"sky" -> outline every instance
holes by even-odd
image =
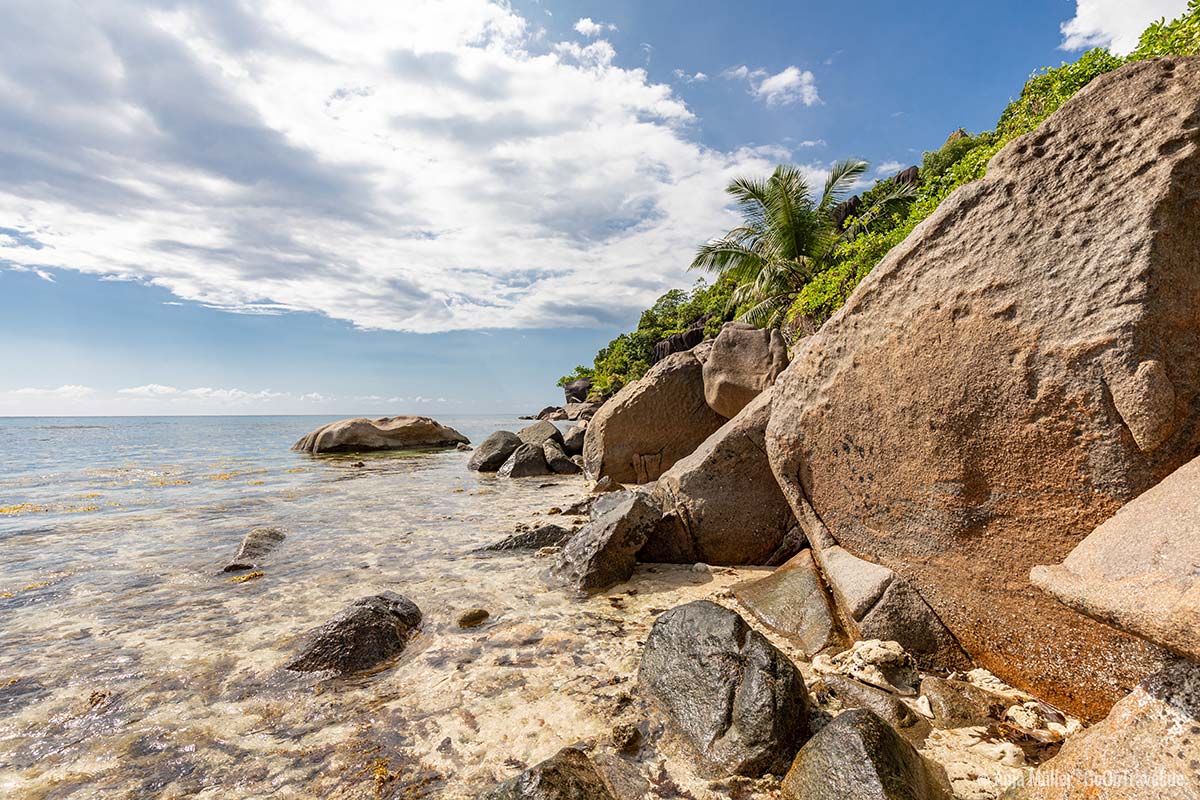
[[[815,185],[841,157],[865,158],[874,180],[918,162],[957,128],[988,130],[1033,69],[1074,59],[1087,46],[1129,51],[1148,22],[1183,12],[1187,0],[1045,0],[1016,3],[858,2],[667,0],[359,0],[352,4],[264,0],[6,0],[0,51],[0,415],[303,413],[335,415],[525,413],[562,400],[554,382],[635,321],[659,294],[698,279],[686,269],[697,246],[736,224],[722,189],[734,175],[766,175],[779,162],[797,163]]]

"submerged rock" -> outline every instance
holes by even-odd
[[[726,418],[733,418],[758,395],[773,384],[778,376],[788,365],[787,346],[780,331],[775,329],[762,329],[745,323],[729,322],[723,326],[703,367],[703,379],[706,401],[714,411]]]
[[[756,777],[768,772],[782,774],[808,734],[808,696],[802,677],[789,660],[735,612],[703,599],[677,607],[658,617],[646,642],[639,673],[640,685],[659,702],[692,746],[708,761],[726,773]]]
[[[636,565],[636,555],[661,513],[651,499],[641,492],[625,491],[603,495],[594,502],[589,523],[572,536],[565,545],[551,573],[555,579],[583,592],[601,591],[631,578]]]
[[[401,653],[411,634],[423,619],[419,608],[409,599],[390,591],[377,595],[361,598],[323,625],[306,634],[300,654],[285,666],[288,670],[308,672],[332,670],[342,674],[369,669]]]
[[[985,177],[957,190],[870,272],[839,311],[799,349],[779,379],[767,438],[772,467],[802,524],[818,518],[847,551],[895,570],[925,600],[971,656],[1004,680],[1053,704],[1094,719],[1159,663],[1163,653],[1031,591],[1030,567],[1058,561],[1118,509],[1195,456],[1200,447],[1200,314],[1200,269],[1200,198],[1195,189],[1200,163],[1200,59],[1162,58],[1133,63],[1092,80],[1031,134],[1013,140],[991,160]]]
[[[327,424],[308,434],[293,445],[292,450],[314,453],[326,453],[435,448],[450,448],[460,443],[469,444],[469,440],[459,432],[428,417],[414,416],[398,416],[372,419],[362,418],[347,419]]]
[[[609,477],[619,482],[646,483],[656,480],[679,460],[689,454],[724,423],[724,419],[710,408],[704,400],[701,363],[691,354],[686,352],[671,355],[650,369],[644,377],[626,386],[605,404],[588,424],[584,449],[585,471],[594,478]]]
[[[546,462],[542,445],[530,444],[526,443],[518,446],[497,472],[500,477],[518,478],[522,477],[541,476],[552,474],[549,466]]]
[[[608,782],[592,761],[580,750],[573,748],[564,748],[551,758],[478,795],[477,800],[616,800]]]
[[[286,539],[285,533],[281,529],[270,527],[260,527],[252,530],[245,536],[236,555],[232,561],[223,568],[222,572],[234,572],[254,569],[260,566],[260,561]]]
[[[468,462],[468,469],[484,472],[497,472],[523,442],[517,434],[507,431],[497,431],[486,438],[477,448]]]
[[[494,552],[535,551],[545,547],[562,546],[574,533],[555,524],[546,524],[529,531],[525,531],[513,534],[500,541],[482,548],[478,552]]]
[[[924,759],[915,748],[874,712],[866,709],[854,709],[840,714],[810,739],[798,753],[782,784],[782,796],[788,800],[947,800],[952,797],[948,780],[940,767]]]

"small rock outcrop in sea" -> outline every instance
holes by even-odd
[[[767,391],[754,398],[753,402],[701,443],[692,453],[681,459],[659,477],[652,492],[665,512],[662,521],[650,538],[639,560],[647,562],[691,563],[699,561],[719,565],[760,564],[784,560],[796,552],[779,553],[796,519],[771,471],[763,445],[771,404],[771,393]]]
[[[639,684],[660,704],[690,744],[708,761],[725,773],[756,777],[766,773],[782,774],[808,735],[808,694],[798,669],[778,650],[735,612],[703,599],[679,606],[658,617],[647,639],[639,671]]]
[[[673,354],[652,367],[644,377],[626,386],[605,404],[588,424],[583,453],[586,473],[595,478],[610,477],[617,481],[629,483],[646,483],[656,480],[679,460],[688,455],[726,421],[708,406],[704,399],[702,365],[690,352]]]
[[[1096,719],[1131,685],[1162,663],[1162,651],[1077,613],[1029,585],[1030,567],[1058,561],[1112,513],[1195,456],[1200,448],[1200,358],[1200,270],[1200,201],[1195,188],[1200,165],[1200,59],[1161,58],[1133,63],[1092,80],[1032,133],[1016,139],[992,158],[985,177],[956,191],[868,274],[839,311],[800,347],[779,380],[766,440],[772,467],[803,526],[818,519],[847,552],[891,568],[925,599],[969,655],[1006,681],[1063,709]]]
[[[766,577],[734,586],[733,592],[738,601],[765,625],[797,642],[809,659],[826,650],[841,651],[847,643],[833,610],[810,551],[804,550]]]
[[[703,378],[706,401],[711,408],[725,418],[734,418],[751,401],[774,383],[777,377],[788,366],[788,351],[781,332],[776,329],[762,329],[745,323],[729,322],[724,325],[713,343],[711,352],[703,367]]]
[[[285,534],[281,529],[270,527],[260,527],[252,530],[245,536],[236,555],[232,561],[223,568],[223,572],[234,572],[254,569],[260,566],[262,559],[287,538]]]
[[[788,800],[845,800],[849,798],[877,800],[951,800],[952,796],[948,780],[942,768],[924,759],[911,744],[875,713],[866,709],[855,709],[839,714],[801,748],[782,784],[782,797]]]
[[[362,418],[345,419],[327,424],[301,438],[292,448],[297,451],[315,453],[329,453],[436,448],[451,448],[460,443],[469,444],[469,440],[459,432],[428,417],[414,416],[398,416],[372,419]]]
[[[422,616],[417,605],[407,598],[392,592],[361,598],[323,625],[306,634],[299,655],[286,665],[289,670],[307,672],[332,670],[342,674],[369,669],[401,653],[412,633],[420,624]]]
[[[563,407],[551,406],[542,409],[538,414],[534,415],[536,419],[548,421],[559,420],[564,420],[568,418],[567,412]]]
[[[502,430],[491,434],[476,448],[468,463],[468,469],[484,472],[497,472],[523,442],[517,434]]]
[[[1066,740],[1058,754],[1002,797],[1006,800],[1088,800],[1101,797],[1116,800],[1196,800],[1200,792],[1200,665],[1182,659],[1169,661],[1164,669],[1143,681],[1130,695],[1118,702],[1104,720]]]
[[[545,547],[561,546],[574,534],[570,531],[555,524],[547,524],[528,531],[522,531],[509,536],[500,541],[482,548],[478,552],[491,552],[496,553],[520,551],[535,551]]]
[[[558,441],[551,439],[543,443],[543,456],[551,471],[557,474],[576,474],[581,471],[580,467],[575,463],[565,451],[563,445]]]
[[[1080,612],[1194,660],[1200,660],[1200,458],[1192,460],[1122,508],[1079,543],[1060,566],[1033,568],[1031,575],[1033,583]]]
[[[583,592],[601,591],[629,579],[636,568],[636,555],[661,512],[647,495],[636,491],[624,491],[599,496],[593,506],[589,523],[572,536],[565,545],[552,571],[553,578]]]
[[[478,795],[476,800],[617,800],[605,777],[592,761],[580,750],[568,747],[560,750],[557,754],[512,778]]]
[[[545,460],[543,446],[535,444],[523,443],[516,448],[510,456],[500,468],[497,474],[501,477],[515,478],[537,476],[543,476],[551,473],[550,467]]]
[[[897,695],[839,674],[830,674],[821,676],[819,685],[812,688],[814,692],[824,691],[835,697],[844,709],[863,708],[872,711],[917,747],[933,731],[930,723],[914,711]]]

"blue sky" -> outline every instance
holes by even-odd
[[[101,0],[87,4],[16,0],[0,38],[0,414],[228,413],[437,414],[530,411],[561,398],[553,382],[624,328],[661,292],[695,280],[685,270],[695,246],[733,224],[720,189],[735,174],[765,173],[778,161],[797,162],[816,183],[832,161],[851,155],[868,159],[879,177],[914,162],[956,128],[987,129],[1033,68],[1068,60],[1084,45],[1128,50],[1148,21],[1180,12],[1187,0],[996,3],[790,2],[467,0],[360,2],[334,16],[320,3],[262,3],[234,0]]]

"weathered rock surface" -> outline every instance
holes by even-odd
[[[951,728],[981,724],[991,720],[1002,720],[1005,711],[1012,701],[965,681],[945,679],[934,676],[927,676],[921,681],[920,694],[928,699],[935,722],[941,728]]]
[[[598,402],[569,403],[566,408],[566,419],[571,420],[586,420],[591,419],[600,408],[602,404]]]
[[[291,449],[297,451],[315,453],[328,453],[453,447],[460,443],[469,444],[469,440],[458,432],[427,417],[413,416],[399,416],[373,419],[361,418],[346,419],[327,424],[301,438]]]
[[[837,622],[810,551],[805,549],[765,578],[738,584],[733,589],[734,595],[755,617],[772,629],[797,641],[808,659],[828,649],[843,650],[847,643]]]
[[[468,462],[468,469],[484,472],[497,472],[523,442],[517,434],[507,431],[497,431],[486,438],[476,449]]]
[[[550,421],[543,420],[522,429],[517,434],[522,442],[540,447],[548,441],[553,441],[561,445],[563,444],[563,436],[560,430]]]
[[[704,330],[702,326],[668,336],[667,338],[655,344],[652,354],[651,363],[655,364],[676,353],[689,351],[704,340]]]
[[[260,527],[252,530],[245,536],[236,555],[232,561],[223,568],[223,572],[231,572],[249,570],[260,566],[263,559],[281,543],[286,539],[285,533],[278,528],[266,527]]]
[[[919,747],[932,730],[932,726],[894,694],[838,674],[821,676],[820,686],[838,699],[844,709],[865,708],[875,713],[909,741]]]
[[[592,508],[589,523],[573,535],[565,545],[551,573],[555,579],[583,592],[600,591],[629,579],[636,567],[636,555],[662,512],[646,494],[634,490],[602,494],[597,498]]]
[[[703,367],[703,378],[706,401],[714,411],[726,418],[733,418],[752,400],[775,382],[776,378],[788,365],[787,347],[780,330],[762,329],[745,323],[729,322],[723,326]]]
[[[1195,265],[1200,243],[1200,195],[1194,190],[1200,165],[1200,60],[1175,58],[1139,62],[1093,80],[1034,132],[1014,141],[993,158],[986,177],[958,190],[870,273],[847,302],[796,354],[779,382],[767,439],[772,466],[803,525],[815,516],[849,552],[892,568],[921,594],[970,655],[1007,681],[1065,709],[1094,719],[1161,661],[1161,653],[1030,591],[1029,567],[1059,560],[1117,509],[1191,458],[1200,446],[1200,416],[1192,411],[1200,391],[1200,274]]]
[[[332,670],[342,674],[371,668],[399,654],[404,648],[413,630],[420,624],[422,616],[417,606],[407,598],[392,592],[361,598],[323,625],[306,634],[299,655],[286,666],[290,670],[308,672]]]
[[[1181,800],[1200,799],[1200,665],[1177,659],[1139,685],[1131,695],[1115,704],[1107,718],[1067,740],[1058,755],[1043,764],[1038,770],[1004,795],[1004,800]]]
[[[1139,636],[1193,660],[1200,660],[1200,457],[1189,462],[1118,511],[1079,544],[1059,567],[1035,567],[1031,574],[1032,582],[1083,614]]]
[[[553,472],[559,474],[576,474],[581,471],[580,467],[574,462],[566,452],[563,445],[553,439],[549,439],[543,445],[543,453],[546,463]]]
[[[782,784],[782,797],[790,800],[951,800],[949,783],[942,769],[924,758],[886,722],[869,709],[854,709],[840,714],[809,740],[797,755]]]
[[[580,750],[568,747],[560,750],[557,754],[512,778],[478,795],[478,800],[617,800],[607,781],[590,759]]]
[[[535,419],[548,421],[553,420],[564,420],[568,418],[568,414],[565,408],[556,406],[544,407],[536,416],[535,414]]]
[[[561,546],[572,536],[572,532],[560,526],[552,524],[547,524],[528,531],[513,534],[497,542],[479,549],[477,552],[498,552],[535,551],[545,547]]]
[[[563,436],[564,442],[563,441],[564,450],[570,455],[580,455],[583,451],[587,425],[586,421],[582,421],[569,429]]]
[[[628,385],[606,403],[588,424],[583,453],[586,473],[595,478],[610,477],[616,481],[628,483],[646,483],[656,480],[679,460],[689,454],[724,423],[724,419],[710,409],[704,399],[701,363],[688,352],[674,354],[652,367],[643,378]]]
[[[848,650],[832,655],[822,654],[814,658],[812,666],[814,670],[823,675],[839,674],[851,677],[870,685],[906,696],[916,696],[921,679],[915,660],[895,641],[864,640],[855,642]]]
[[[778,551],[796,520],[773,475],[765,453],[765,432],[771,409],[771,392],[765,392],[658,478],[653,492],[665,514],[639,559],[646,562],[690,563],[701,562],[720,565],[767,564]]]
[[[704,758],[724,772],[755,777],[768,772],[782,774],[808,733],[808,695],[801,676],[788,659],[734,612],[708,601],[695,601],[667,611],[657,619],[647,639],[639,672],[639,684],[661,704],[679,729]]]
[[[541,476],[551,474],[551,470],[545,459],[543,445],[526,443],[518,446],[497,472],[500,477],[518,478],[522,477]]]
[[[592,383],[591,379],[585,378],[579,378],[564,385],[564,401],[566,405],[577,403],[582,403],[588,401],[592,387]]]

